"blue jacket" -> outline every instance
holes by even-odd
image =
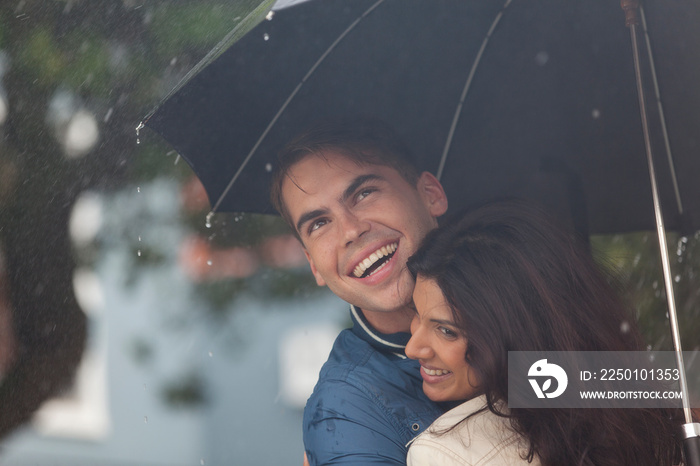
[[[303,432],[305,448],[311,466],[333,464],[369,464],[406,465],[407,444],[444,411],[424,395],[417,361],[406,358],[404,351],[405,345],[410,337],[409,333],[382,334],[373,329],[367,322],[359,309],[351,306],[351,315],[355,326],[340,333],[329,356],[320,373],[319,380],[304,409]]]

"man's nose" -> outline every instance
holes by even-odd
[[[348,245],[356,240],[370,229],[370,223],[354,214],[354,213],[346,209],[340,217],[341,226],[347,246]]]

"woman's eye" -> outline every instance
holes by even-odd
[[[445,336],[451,338],[455,338],[459,335],[457,333],[448,328],[444,327],[439,327],[440,332]]]

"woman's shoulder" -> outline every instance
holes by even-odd
[[[453,465],[498,465],[527,464],[527,460],[523,459],[527,453],[527,441],[511,429],[509,419],[495,414],[488,409],[485,397],[481,396],[461,404],[441,416],[424,432],[415,439],[410,446],[408,457],[408,466]],[[536,458],[532,465],[540,464]]]

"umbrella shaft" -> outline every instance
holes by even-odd
[[[692,414],[688,397],[688,391],[677,315],[675,301],[665,230],[659,197],[655,171],[654,166],[642,79],[636,30],[636,24],[629,24],[633,51],[634,64],[641,117],[653,199],[653,203],[663,271],[671,329],[677,364],[680,376],[680,388],[682,392],[682,399],[684,415],[686,423],[692,423]]]

